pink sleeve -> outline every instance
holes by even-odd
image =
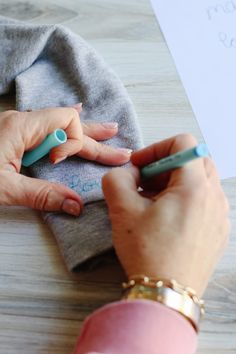
[[[145,300],[125,300],[107,305],[97,311],[87,318],[83,326],[74,354],[161,354],[194,354],[197,344],[197,336],[192,326],[183,316],[161,304],[153,301]]]

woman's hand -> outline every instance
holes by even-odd
[[[126,149],[117,149],[97,142],[96,140],[102,140],[109,139],[117,133],[118,128],[116,123],[103,124],[99,123],[81,124],[79,117],[81,106],[77,104],[77,108],[62,108],[48,109],[31,112],[26,112],[8,111],[0,114],[0,205],[22,205],[45,211],[63,211],[73,215],[79,215],[82,205],[82,201],[80,197],[77,193],[63,185],[48,182],[44,180],[34,179],[19,174],[24,151],[33,149],[44,140],[46,136],[57,128],[61,128],[66,131],[68,138],[66,143],[58,147],[51,150],[50,157],[52,163],[57,163],[69,156],[76,155],[86,159],[109,165],[120,165],[126,163],[130,158],[130,151]]]
[[[136,167],[129,169],[114,169],[103,178],[103,187],[108,206],[112,224],[114,245],[118,256],[128,276],[137,275],[145,275],[163,279],[174,279],[182,285],[192,287],[201,296],[208,282],[209,278],[227,243],[230,226],[228,215],[229,209],[228,203],[221,187],[219,178],[211,158],[199,159],[188,163],[185,167],[163,174],[144,183],[141,182],[138,168],[172,154],[195,146],[197,142],[191,135],[181,135],[153,145],[133,154],[131,160]],[[143,189],[142,194],[136,191],[140,185]]]

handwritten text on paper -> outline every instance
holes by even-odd
[[[214,5],[206,7],[206,13],[208,20],[212,22],[219,19],[219,17],[224,16],[235,16],[235,22],[236,20],[236,2],[235,0],[232,0],[228,1],[218,2]],[[225,31],[220,31],[218,34],[218,38],[220,42],[225,48],[230,49],[236,48],[236,34],[228,33]]]

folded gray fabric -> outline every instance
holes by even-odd
[[[0,94],[9,93],[15,86],[17,109],[22,110],[61,106],[68,106],[83,101],[82,121],[91,120],[106,122],[115,121],[119,123],[119,135],[106,142],[117,147],[136,149],[142,146],[141,136],[132,104],[125,89],[117,76],[107,65],[94,49],[81,38],[62,26],[38,26],[15,22],[14,22],[0,16]],[[78,218],[57,213],[45,213],[44,218],[54,233],[69,269],[73,269],[81,263],[111,248],[111,233],[105,204],[101,188],[101,179],[103,175],[110,168],[95,163],[73,157],[55,166],[45,158],[38,162],[30,169],[33,176],[65,184],[79,193],[86,204],[82,215]]]

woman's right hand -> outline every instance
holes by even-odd
[[[145,275],[161,279],[174,279],[181,284],[195,289],[200,298],[206,287],[210,277],[227,243],[230,227],[228,202],[223,192],[215,166],[210,158],[200,159],[191,162],[183,167],[161,175],[145,183],[140,180],[139,168],[169,155],[195,146],[198,142],[190,135],[179,135],[179,136],[157,143],[133,154],[131,158],[134,167],[127,169],[115,168],[103,178],[103,187],[106,200],[108,204],[113,233],[113,242],[118,256],[128,276],[137,275]],[[140,185],[143,189],[142,194],[136,190]]]

